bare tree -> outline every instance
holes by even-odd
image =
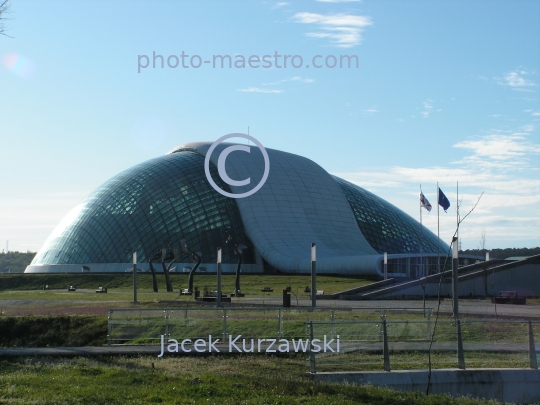
[[[10,13],[9,8],[10,10],[10,0],[0,0],[0,34],[2,35],[9,36],[5,33],[6,27],[4,21],[8,19],[6,16]]]
[[[480,246],[480,250],[484,253],[485,253],[486,237],[486,233],[485,228],[483,228],[481,234]]]
[[[448,261],[450,254],[451,246],[449,246],[444,264],[443,269],[440,273],[439,281],[438,286],[438,304],[435,317],[435,320],[431,335],[430,342],[428,349],[428,379],[426,391],[426,395],[428,396],[430,388],[432,371],[431,352],[440,312],[441,298],[441,287],[443,279],[443,275],[446,269]],[[459,214],[459,207],[461,204],[461,200],[458,204],[458,221],[456,229],[454,234],[452,240],[457,236],[461,223],[473,212],[483,196],[484,192],[482,192],[474,205],[463,218]]]

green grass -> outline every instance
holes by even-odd
[[[66,305],[66,301],[75,301],[74,304],[78,301],[106,302],[115,307],[116,303],[124,302],[128,303],[133,301],[133,292],[125,289],[109,289],[108,294],[98,294],[93,290],[87,290],[79,289],[73,293],[63,289],[61,290],[26,290],[4,291],[0,291],[0,300],[47,301],[59,301],[61,305]],[[161,300],[188,300],[190,297],[178,297],[178,291],[175,293],[167,293],[165,290],[157,293],[150,292],[146,292],[138,290],[138,300],[144,302],[157,302]]]
[[[460,405],[497,403],[485,401],[436,395],[427,396],[419,392],[396,392],[386,389],[369,386],[358,386],[318,383],[305,376],[306,367],[304,357],[274,357],[255,355],[251,356],[221,356],[168,358],[160,359],[153,357],[120,357],[89,359],[85,358],[71,359],[22,359],[12,362],[0,360],[0,404],[124,404],[337,404],[381,404],[426,405],[453,404]]]
[[[317,356],[317,372],[340,371],[383,371],[382,353],[354,352],[330,356]],[[465,351],[466,368],[529,368],[529,357],[527,352],[514,353],[477,352]],[[428,352],[411,351],[409,352],[390,352],[390,364],[391,370],[428,369]],[[431,355],[432,369],[458,368],[458,363],[456,351],[433,351]]]
[[[49,289],[67,290],[69,285],[76,285],[78,289],[87,289],[94,290],[101,286],[107,286],[110,291],[129,291],[133,287],[132,275],[128,273],[120,274],[8,274],[0,275],[0,293],[27,290],[43,290],[43,285],[49,285]],[[298,295],[307,296],[304,292],[305,287],[311,284],[310,276],[282,275],[241,275],[241,288],[243,293],[248,294],[266,295],[278,297],[282,295],[282,291],[286,286],[291,286],[292,292]],[[330,276],[317,276],[317,289],[329,294],[369,284],[376,280],[361,278]],[[202,291],[206,285],[211,291],[216,289],[216,275],[196,274],[194,280],[194,285]],[[148,273],[138,274],[138,287],[140,292],[152,292],[152,276]],[[171,273],[171,280],[177,296],[179,288],[187,288],[188,275]],[[234,292],[235,275],[223,275],[222,280],[222,288],[224,293]],[[166,291],[165,278],[162,273],[157,275],[160,292]],[[267,286],[274,288],[274,293],[262,293],[261,289]]]
[[[69,347],[92,346],[99,346],[107,343],[107,318],[94,316],[26,316],[24,317],[0,317],[0,347]]]

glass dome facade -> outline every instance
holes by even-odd
[[[333,175],[349,203],[362,233],[372,247],[379,253],[398,254],[437,253],[437,237],[425,227],[420,232],[420,223],[398,208],[379,197],[362,188]],[[439,245],[441,254],[447,252],[449,248],[442,240]]]
[[[85,263],[127,263],[131,261],[131,249],[137,249],[139,262],[147,262],[162,246],[177,245],[184,238],[191,250],[202,253],[202,262],[216,262],[216,249],[221,246],[224,262],[236,262],[234,251],[225,244],[227,228],[236,240],[248,247],[244,255],[245,263],[253,263],[252,245],[246,236],[238,208],[235,201],[216,192],[208,183],[203,168],[204,157],[192,151],[181,151],[152,159],[124,171],[102,185],[70,212],[53,232],[33,261],[31,265]],[[229,186],[221,182],[215,166],[210,164],[211,173],[222,189],[227,190]]]
[[[303,265],[304,249],[314,238],[323,241],[320,250],[333,259],[328,261],[327,272],[359,274],[378,274],[379,253],[400,254],[413,258],[420,253],[437,254],[438,246],[442,255],[449,248],[425,227],[420,232],[420,224],[410,216],[381,198],[340,178],[332,176],[310,160],[281,151],[270,150],[274,164],[272,176],[259,194],[240,203],[237,199],[225,197],[212,188],[206,177],[204,167],[206,143],[193,143],[176,149],[170,153],[139,164],[115,176],[98,188],[71,211],[53,231],[27,270],[31,272],[80,271],[80,264],[96,264],[98,271],[126,271],[112,264],[131,263],[131,251],[137,250],[139,263],[147,263],[156,253],[169,246],[177,248],[183,239],[191,250],[199,253],[203,264],[215,263],[217,248],[221,246],[223,263],[234,265],[237,260],[232,246],[225,243],[230,234],[237,243],[247,247],[243,252],[243,262],[256,272],[264,270],[265,263],[276,270],[290,272],[307,272],[310,268]],[[210,173],[220,189],[231,192],[231,188],[221,179],[214,161],[210,161]],[[336,242],[340,238],[356,241],[345,249]],[[175,262],[191,262],[191,258],[184,256]],[[249,174],[257,167],[246,165]]]

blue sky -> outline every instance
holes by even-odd
[[[540,246],[540,2],[536,1],[217,1],[12,1],[7,36],[0,39],[0,244],[9,239],[9,250],[37,251],[58,222],[88,193],[121,170],[161,154],[182,143],[216,139],[231,132],[249,132],[265,146],[307,156],[329,171],[376,193],[418,219],[418,185],[435,207],[437,181],[452,203],[448,214],[441,213],[441,236],[448,242],[455,228],[456,182],[460,184],[463,213],[485,192],[475,212],[461,225],[462,248],[478,248],[484,229],[487,248]],[[167,67],[167,57],[183,53],[190,58],[195,55],[211,62],[213,55],[229,55],[233,58],[270,55],[300,55],[303,67],[257,68]],[[325,57],[357,56],[358,68],[306,68],[316,54]],[[155,53],[164,56],[165,67],[138,69],[139,56]],[[437,213],[424,214],[424,224],[436,233]]]

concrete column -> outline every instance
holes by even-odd
[[[384,252],[384,280],[387,280],[388,276],[388,257],[387,252]]]
[[[312,308],[316,308],[316,296],[317,292],[316,285],[316,244],[312,242],[311,247],[311,294]]]
[[[217,307],[221,307],[221,271],[222,253],[221,248],[218,248],[217,253]]]
[[[133,253],[133,303],[136,304],[138,303],[137,298],[137,253],[135,250]]]

